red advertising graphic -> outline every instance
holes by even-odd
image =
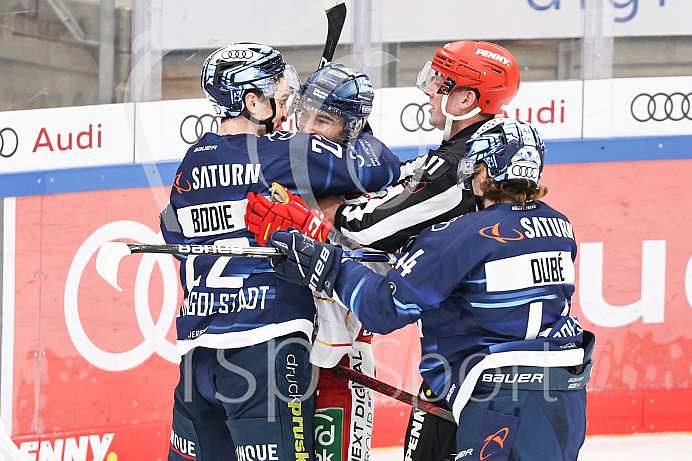
[[[167,190],[138,189],[86,192],[19,198],[16,203],[16,279],[13,408],[12,435],[23,453],[31,459],[93,459],[113,461],[120,459],[156,459],[165,457],[172,415],[173,392],[178,374],[174,321],[181,299],[174,259],[135,255],[127,258],[121,264],[119,280],[124,292],[117,292],[95,273],[95,255],[102,242],[113,240],[134,241],[156,241],[158,230],[158,200],[166,200]],[[63,453],[63,457],[48,457],[48,452]]]
[[[16,198],[16,274],[12,437],[30,459],[94,459],[113,461],[129,459],[164,459],[167,451],[174,389],[178,374],[174,322],[181,295],[178,285],[177,264],[170,255],[131,255],[121,261],[118,281],[124,292],[117,292],[95,273],[95,254],[102,242],[114,240],[159,243],[158,214],[167,201],[168,188],[137,188]],[[692,160],[591,163],[547,166],[542,181],[550,189],[545,201],[571,218],[579,247],[573,313],[579,316],[584,327],[596,333],[595,365],[589,388],[589,434],[690,430],[692,422],[692,368],[692,245],[687,234],[692,222],[686,187]],[[410,326],[391,335],[374,338],[378,379],[415,394],[420,381],[417,368],[420,352],[417,328]],[[376,395],[373,447],[401,445],[410,408],[385,396]],[[62,453],[49,458],[47,453]]]

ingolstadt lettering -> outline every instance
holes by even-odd
[[[45,148],[54,153],[56,148],[60,151],[64,151],[73,150],[73,148],[84,150],[94,148],[102,148],[102,138],[101,125],[99,122],[96,129],[94,142],[94,131],[93,124],[89,124],[86,130],[75,134],[71,132],[65,133],[49,133],[48,129],[44,127],[40,129],[39,133],[35,142],[32,152],[36,153],[38,149]]]

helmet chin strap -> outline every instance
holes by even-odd
[[[451,136],[451,129],[453,121],[462,120],[466,120],[471,118],[482,111],[477,105],[473,110],[463,115],[454,116],[446,111],[447,102],[449,95],[444,95],[441,102],[441,110],[445,117],[445,125],[443,137],[445,141],[449,140]]]
[[[252,116],[245,106],[240,114],[243,115],[250,121],[254,123],[264,125],[266,130],[266,134],[271,134],[274,130],[273,120],[276,115],[276,106],[275,99],[272,97],[267,99],[269,99],[272,109],[272,116],[264,120],[260,120]]]

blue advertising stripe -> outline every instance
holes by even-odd
[[[79,168],[31,172],[0,174],[0,197],[15,197],[73,192],[155,186],[172,184],[179,161],[153,164],[126,164]]]
[[[15,197],[96,190],[172,185],[179,161],[151,164],[127,164],[43,171],[0,174],[0,197]],[[609,138],[552,140],[546,141],[547,148],[546,163],[552,164],[625,161],[679,159],[692,159],[692,135],[679,136]],[[410,147],[395,147],[391,150],[404,161],[413,158],[428,150],[421,150],[420,145]],[[427,146],[434,149],[438,146]],[[0,168],[3,161],[0,157]]]
[[[621,138],[602,138],[546,140],[546,164],[553,164],[624,161],[676,159],[692,158],[692,136],[680,136],[633,137]],[[390,148],[401,160],[408,160],[427,152],[418,146]],[[433,149],[439,146],[427,146],[428,149]],[[692,132],[692,123],[690,128]]]

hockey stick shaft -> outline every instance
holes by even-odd
[[[325,10],[328,22],[328,28],[326,42],[318,68],[320,69],[332,61],[344,24],[347,11],[344,0],[320,0]]]
[[[285,257],[284,253],[273,247],[242,247],[215,245],[193,245],[128,243],[120,242],[106,242],[101,246],[96,259],[96,268],[99,275],[106,281],[119,291],[122,291],[117,282],[117,277],[119,265],[123,257],[137,253],[151,253],[189,255],[202,255],[222,257],[245,257],[262,258]],[[344,250],[343,254],[344,258],[368,262],[382,262],[395,263],[396,255],[384,252],[354,251]]]
[[[350,380],[402,402],[412,406],[420,411],[432,414],[446,420],[456,423],[455,419],[451,412],[424,400],[419,399],[413,395],[377,379],[366,375],[355,370],[339,365],[331,369],[338,375]]]

